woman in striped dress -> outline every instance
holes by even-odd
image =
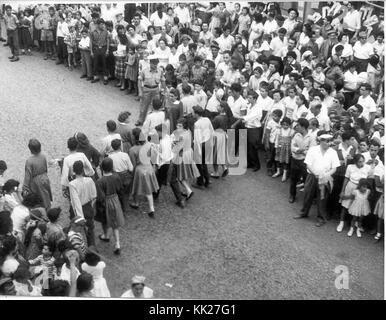
[[[114,52],[115,60],[115,77],[119,80],[117,84],[116,83],[116,87],[120,87],[121,91],[125,90],[125,75],[126,67],[125,63],[127,54],[127,49],[128,41],[127,37],[125,33],[125,29],[123,25],[118,25],[117,28],[117,37],[116,39],[118,44],[117,47],[117,51]]]

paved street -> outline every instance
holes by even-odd
[[[156,205],[156,219],[150,219],[143,212],[148,209],[144,203],[138,212],[131,211],[122,232],[122,256],[114,257],[112,244],[96,243],[106,262],[105,276],[113,296],[118,298],[129,286],[131,277],[135,274],[144,274],[147,279],[147,285],[153,289],[157,298],[266,299],[384,299],[384,247],[382,243],[374,244],[371,236],[366,234],[360,239],[337,233],[335,220],[320,228],[315,228],[315,212],[308,220],[296,221],[291,218],[300,210],[300,201],[292,205],[287,202],[288,185],[266,176],[264,171],[256,173],[249,171],[245,176],[228,176],[224,181],[214,181],[209,191],[197,191],[185,209],[176,208],[170,189],[163,189]],[[27,144],[31,137],[38,138],[48,158],[56,158],[66,154],[66,139],[77,131],[85,132],[94,145],[98,147],[99,139],[105,135],[105,122],[110,119],[116,119],[119,112],[126,109],[132,112],[132,122],[137,118],[139,105],[132,96],[126,95],[111,85],[95,84],[79,79],[80,70],[69,71],[62,66],[56,66],[54,61],[44,61],[41,55],[36,53],[31,57],[22,56],[18,63],[8,63],[9,49],[0,46],[0,107],[1,113],[0,158],[6,161],[9,168],[7,176],[22,180],[25,160],[29,155]],[[334,270],[339,265],[347,266],[349,271],[349,290],[337,290],[334,284],[336,277]],[[54,192],[55,205],[65,206],[61,197],[58,168],[49,168],[49,175]]]

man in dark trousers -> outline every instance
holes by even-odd
[[[101,68],[104,79],[103,83],[106,85],[108,84],[108,77],[106,65],[106,57],[109,52],[109,40],[108,33],[105,28],[105,23],[103,19],[99,18],[97,21],[97,25],[98,25],[97,29],[92,32],[90,38],[90,46],[91,56],[93,59],[93,63],[94,79],[90,82],[94,83],[99,81],[98,72],[99,67]]]
[[[19,61],[19,45],[18,32],[17,28],[19,23],[19,21],[16,15],[12,13],[12,8],[9,4],[5,7],[6,13],[4,16],[5,24],[7,32],[7,43],[8,43],[11,50],[12,56],[8,58],[13,62]]]

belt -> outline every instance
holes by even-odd
[[[158,88],[158,85],[151,86],[147,85],[144,85],[144,87],[151,89]]]

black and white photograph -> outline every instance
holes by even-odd
[[[199,310],[162,309],[160,300],[225,300],[215,313],[237,315],[232,300],[384,300],[384,95],[385,86],[384,1],[185,2],[77,1],[0,1],[0,299],[92,299],[103,298],[153,300],[155,305],[146,313],[184,318],[185,314]]]

